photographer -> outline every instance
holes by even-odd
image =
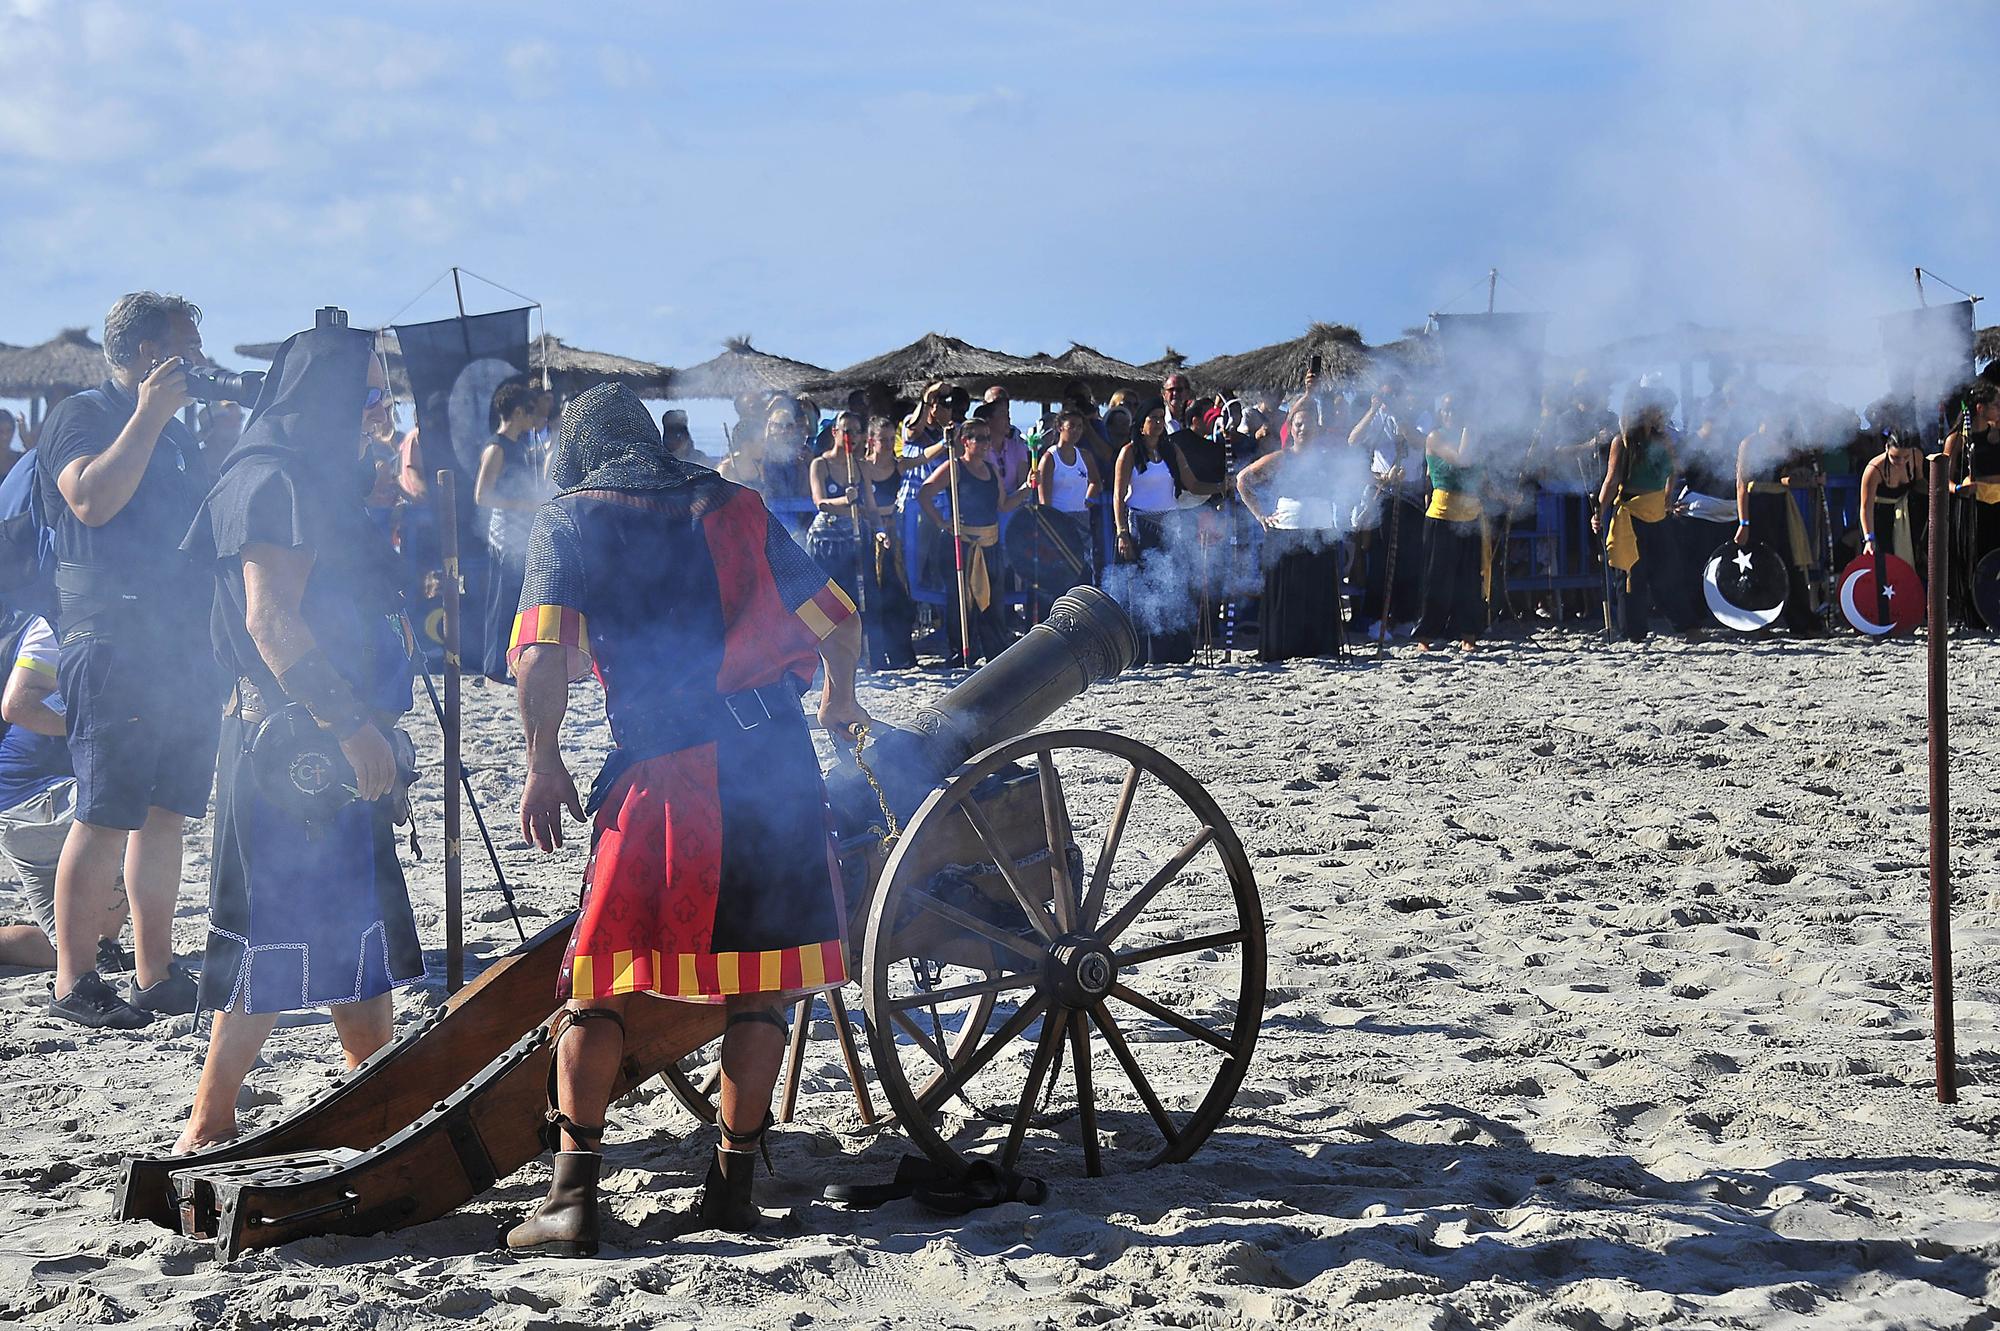
[[[59,680],[77,789],[75,817],[61,852],[55,891],[58,958],[51,1015],[92,1027],[141,1025],[149,1013],[194,1012],[197,983],[171,956],[171,928],[181,880],[183,820],[204,815],[213,776],[218,727],[216,675],[205,635],[210,583],[178,550],[203,493],[197,440],[175,417],[191,400],[185,367],[201,360],[200,310],[183,298],[142,291],[119,298],[104,320],[104,350],[112,376],[97,388],[68,398],[53,411],[40,435],[36,477],[40,501],[54,534],[61,656]],[[136,971],[129,1003],[93,970],[100,928],[112,908],[122,863],[134,923]]]

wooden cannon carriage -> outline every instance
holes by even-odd
[[[1246,1072],[1263,1012],[1264,922],[1249,861],[1215,801],[1180,766],[1120,733],[1032,729],[1090,684],[1118,675],[1133,657],[1134,629],[1112,600],[1086,587],[1060,598],[1044,622],[903,729],[883,726],[828,776],[874,1081],[906,1135],[943,1168],[960,1169],[980,1154],[1041,1175],[1140,1167],[1189,1159],[1225,1116]],[[312,1234],[380,1232],[435,1219],[538,1156],[556,979],[574,915],[522,945],[311,1103],[266,1129],[188,1156],[127,1159],[117,1213],[216,1240],[222,1257]],[[661,1075],[692,1114],[713,1117],[699,1063],[723,1031],[720,1008],[661,1000],[632,1008],[616,1098]],[[865,1119],[874,1116],[851,1039],[842,1041]],[[786,1111],[797,1085],[804,1022],[793,1042]],[[829,994],[838,1035],[848,1036],[846,1009]]]

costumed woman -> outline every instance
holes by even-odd
[[[503,382],[493,395],[493,411],[502,424],[482,450],[474,483],[474,503],[486,513],[485,537],[487,552],[483,628],[485,641],[479,668],[484,677],[499,683],[510,682],[505,661],[514,605],[518,600],[528,532],[536,508],[548,496],[533,450],[534,432],[547,422],[543,390],[522,379]]]
[[[388,1042],[394,1030],[390,989],[422,980],[425,965],[397,856],[393,823],[407,821],[407,802],[391,742],[394,723],[411,702],[411,645],[400,627],[398,564],[362,503],[371,478],[361,456],[362,420],[385,411],[386,379],[368,333],[324,326],[295,336],[280,347],[249,425],[226,457],[182,548],[214,569],[216,584],[211,623],[215,654],[237,681],[221,721],[209,925],[199,1004],[216,1012],[192,1112],[176,1150],[185,1151],[234,1137],[237,1093],[280,1013],[327,1007],[350,1069]],[[287,777],[301,762],[345,763],[332,796],[306,797]],[[343,803],[343,782],[351,782],[356,797]]]
[[[1954,570],[1959,589],[1955,619],[1996,629],[1983,612],[1977,586],[1981,562],[2000,548],[2000,390],[1991,384],[1977,383],[1958,393],[1945,405],[1956,413],[1944,444],[1955,503],[1955,526],[1947,529],[1955,538]],[[1989,571],[1989,582],[2000,577],[2000,571]]]
[[[832,421],[830,450],[815,457],[810,465],[808,479],[817,512],[806,538],[806,549],[860,609],[866,647],[871,663],[879,648],[882,595],[878,580],[876,534],[882,526],[870,478],[865,475],[860,450],[863,428],[860,416],[844,410]]]
[[[546,1138],[556,1154],[549,1196],[504,1238],[512,1251],[589,1257],[599,1246],[598,1191],[608,1101],[623,1056],[625,1019],[637,1005],[671,998],[726,1006],[717,1125],[722,1136],[698,1205],[701,1226],[743,1231],[758,1223],[752,1181],[787,1034],[781,1013],[796,996],[842,984],[847,974],[824,785],[799,698],[823,660],[826,668],[818,715],[830,736],[849,741],[867,718],[854,699],[861,634],[850,600],[791,538],[756,493],[669,455],[645,406],[627,387],[605,384],[584,392],[564,410],[551,475],[560,492],[536,515],[513,661],[528,753],[521,809],[523,835],[545,853],[563,846],[565,818],[595,817],[579,915],[556,989],[566,1007],[558,1023]],[[558,743],[572,682],[595,666],[614,743],[583,808]]]
[[[1912,513],[1912,495],[1921,494],[1925,483],[1925,458],[1920,440],[1914,435],[1891,430],[1883,437],[1883,451],[1867,463],[1862,472],[1858,513],[1863,553],[1871,556],[1878,552],[1893,555],[1917,568],[1918,528]]]
[[[1106,575],[1106,587],[1132,616],[1139,631],[1139,664],[1185,664],[1193,659],[1191,582],[1182,553],[1171,548],[1167,535],[1182,487],[1167,443],[1167,408],[1158,403],[1142,417],[1139,436],[1124,446],[1119,455],[1112,486],[1113,525],[1116,536],[1116,568]]]
[[[1425,465],[1432,490],[1424,524],[1425,569],[1422,614],[1415,634],[1419,650],[1428,651],[1444,640],[1455,637],[1464,651],[1474,650],[1486,620],[1483,517],[1477,475],[1467,456],[1473,451],[1470,427],[1464,422],[1465,394],[1442,396],[1437,409],[1437,424],[1425,443]]]
[[[1738,447],[1736,480],[1738,521],[1734,542],[1743,549],[1758,543],[1778,553],[1786,568],[1788,585],[1782,619],[1793,634],[1806,637],[1821,636],[1826,630],[1815,601],[1812,575],[1820,562],[1794,492],[1825,484],[1818,454],[1801,439],[1799,421],[1777,399],[1765,398],[1757,425]]]
[[[913,668],[918,664],[911,640],[915,617],[915,605],[909,594],[904,558],[904,531],[897,512],[906,474],[897,451],[895,420],[878,414],[867,421],[865,451],[860,464],[860,476],[871,491],[877,519],[870,558],[875,572],[874,590],[879,593],[879,607],[871,605],[867,648],[872,669],[897,670]]]
[[[1035,467],[1034,482],[1039,504],[1038,515],[1029,515],[1043,525],[1043,548],[1054,556],[1044,561],[1038,589],[1045,602],[1078,585],[1094,582],[1091,535],[1091,512],[1101,499],[1103,488],[1098,462],[1090,447],[1094,432],[1087,417],[1074,407],[1065,407],[1058,419],[1055,445],[1043,451]]]
[[[948,622],[944,625],[948,643],[945,668],[970,668],[977,660],[990,660],[1008,645],[1003,596],[1005,565],[999,544],[1001,516],[1034,496],[1030,488],[1004,492],[988,404],[984,404],[959,428],[955,491],[950,460],[938,465],[923,482],[918,500],[922,520],[941,533],[937,577],[953,588]],[[970,604],[961,606],[956,557],[952,551],[954,527],[962,547],[965,569],[964,590]],[[964,635],[969,622],[973,661],[964,659]]]
[[[1265,573],[1261,606],[1259,659],[1272,662],[1307,656],[1338,656],[1344,651],[1338,495],[1365,493],[1369,481],[1365,461],[1327,442],[1345,438],[1345,428],[1329,434],[1320,429],[1316,404],[1308,398],[1295,405],[1288,417],[1284,450],[1256,459],[1237,476],[1237,489],[1245,507],[1267,531],[1263,551]],[[1351,476],[1340,476],[1342,462],[1353,463]]]
[[[1605,514],[1611,514],[1607,554],[1612,569],[1625,577],[1625,593],[1618,603],[1621,635],[1629,642],[1642,641],[1649,634],[1651,613],[1655,605],[1678,633],[1693,634],[1699,625],[1688,597],[1674,527],[1669,521],[1669,496],[1677,465],[1668,426],[1672,404],[1660,389],[1636,387],[1619,432],[1612,438],[1604,475],[1590,523],[1593,536],[1605,541]]]

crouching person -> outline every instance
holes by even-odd
[[[425,970],[391,826],[403,815],[391,727],[411,701],[412,667],[397,623],[399,575],[386,541],[365,513],[364,420],[384,411],[385,379],[367,333],[327,326],[296,335],[280,349],[256,412],[226,459],[183,547],[215,571],[212,637],[217,657],[236,680],[222,723],[208,937],[201,979],[201,1004],[217,1013],[192,1112],[177,1149],[186,1151],[234,1137],[236,1095],[280,1012],[328,1007],[350,1069],[387,1042],[394,1031],[390,989],[422,979]]]
[[[563,845],[563,814],[585,817],[557,742],[571,681],[595,663],[615,745],[591,792],[592,847],[577,924],[557,987],[567,1006],[559,1022],[547,1137],[557,1154],[548,1199],[505,1237],[512,1250],[586,1257],[598,1248],[597,1191],[609,1095],[622,1056],[624,1017],[634,1003],[669,999],[726,1004],[717,1155],[707,1174],[698,1216],[706,1227],[746,1230],[757,1222],[751,1181],[784,1048],[786,999],[844,982],[843,918],[831,855],[824,786],[799,699],[822,659],[827,669],[818,716],[831,734],[847,739],[866,718],[853,697],[861,634],[849,600],[770,515],[755,492],[672,456],[637,396],[609,384],[580,395],[563,413],[551,475],[561,492],[535,516],[512,652],[527,748],[522,830],[544,852]]]

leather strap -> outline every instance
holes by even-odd
[[[600,1151],[607,1124],[581,1125],[558,1109],[557,1090],[560,1040],[567,1031],[589,1020],[606,1018],[617,1027],[622,1038],[625,1033],[625,1025],[617,1011],[601,1008],[566,1008],[557,1018],[551,1038],[551,1055],[546,1087],[547,1108],[540,1136],[544,1145],[553,1152],[562,1152],[561,1137],[566,1133],[586,1151]]]

